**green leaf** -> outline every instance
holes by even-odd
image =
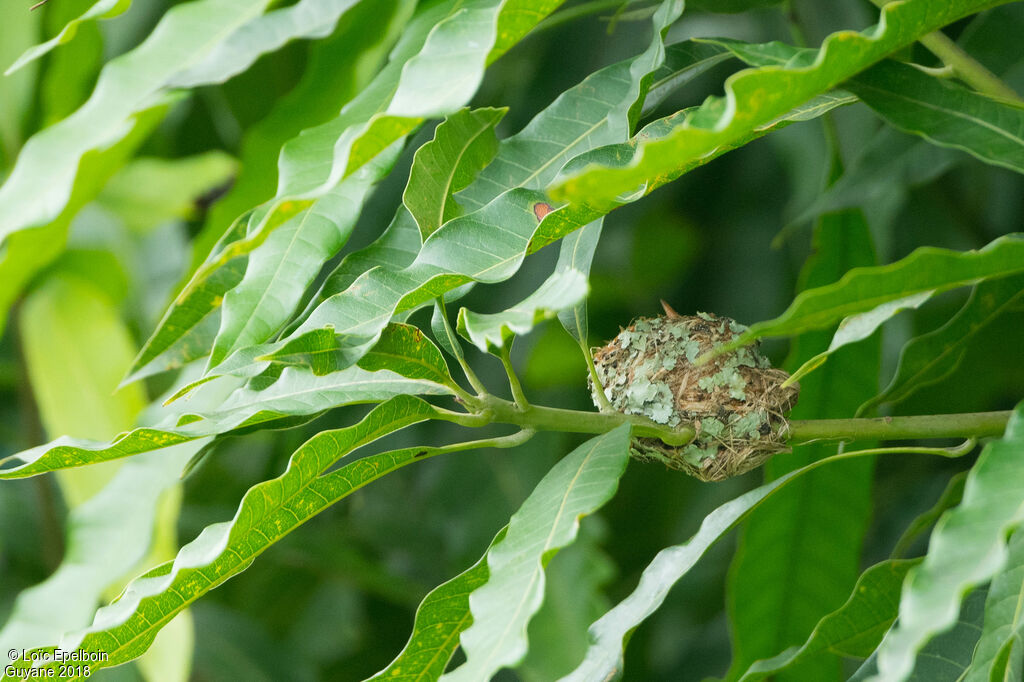
[[[166,84],[170,87],[187,88],[224,81],[246,70],[263,54],[278,50],[291,40],[302,39],[323,38],[331,34],[342,16],[361,0],[301,0],[293,5],[272,11],[257,17],[239,28],[200,61],[174,75]]]
[[[476,182],[458,195],[457,200],[469,210],[480,208],[507,190],[518,187],[538,189],[547,187],[568,160],[595,147],[623,141],[630,135],[649,86],[665,61],[664,36],[668,28],[682,13],[682,3],[677,0],[663,0],[652,17],[653,38],[646,50],[638,56],[601,69],[563,93],[518,133],[502,141],[497,156],[481,173]]]
[[[295,216],[272,231],[264,243],[254,249],[249,257],[244,276],[224,297],[220,328],[211,350],[209,363],[212,368],[238,348],[267,341],[283,327],[295,311],[303,294],[319,272],[323,264],[338,252],[350,236],[363,205],[373,186],[390,171],[401,150],[395,146],[372,161],[315,202],[311,207]]]
[[[851,315],[870,310],[884,303],[929,290],[940,292],[974,283],[979,280],[1000,277],[1024,271],[1024,241],[1019,234],[1010,234],[996,239],[981,249],[961,252],[931,247],[921,247],[897,262],[882,266],[856,268],[848,272],[836,283],[802,292],[782,315],[774,319],[757,323],[735,340],[720,349],[722,353],[762,337],[790,335],[825,327]]]
[[[1016,531],[1008,544],[1009,555],[1005,569],[993,578],[985,603],[983,629],[964,682],[987,682],[993,679],[1008,682],[1021,677],[1021,658],[1024,653],[1024,616],[1020,605],[1024,602],[1024,533]]]
[[[835,352],[842,347],[868,338],[884,323],[904,310],[916,309],[929,300],[934,294],[934,290],[927,290],[912,295],[886,302],[869,311],[845,318],[841,321],[838,329],[827,349],[808,360],[793,373],[787,382],[795,383],[811,371],[819,367]]]
[[[379,0],[359,4],[343,15],[333,35],[312,45],[306,68],[295,88],[276,101],[269,114],[245,131],[239,153],[240,173],[228,193],[212,205],[201,233],[194,240],[193,261],[189,275],[205,260],[219,238],[238,215],[275,195],[278,176],[277,163],[281,147],[305,128],[321,124],[335,117],[345,104],[365,87],[383,63],[414,8],[414,0]]]
[[[524,257],[601,216],[588,208],[555,212],[543,193],[518,187],[540,186],[552,178],[569,153],[601,144],[617,131],[628,135],[629,113],[643,93],[642,83],[626,80],[636,64],[647,65],[636,74],[643,81],[657,65],[662,33],[681,9],[675,0],[665,0],[655,15],[656,39],[645,55],[599,71],[559,97],[518,134],[503,142],[494,161],[456,199],[474,213],[451,220],[427,239],[413,262],[398,272],[385,267],[364,272],[344,290],[325,299],[283,342],[238,351],[218,368],[218,372],[254,377],[268,366],[257,358],[298,348],[301,352],[313,345],[301,337],[329,327],[340,336],[338,367],[352,364],[365,352],[387,320],[469,282],[500,282],[516,272]],[[343,265],[340,282],[348,282],[354,270]],[[400,211],[395,220],[401,223],[404,212]]]
[[[57,35],[46,41],[26,49],[17,60],[7,68],[4,75],[9,75],[46,54],[57,46],[69,41],[74,37],[79,25],[89,21],[112,18],[121,14],[130,6],[132,0],[98,0],[89,9],[78,17],[67,23]]]
[[[583,661],[571,674],[562,678],[563,682],[585,682],[609,679],[622,672],[624,649],[630,634],[662,604],[672,586],[688,572],[713,543],[719,539],[766,499],[777,491],[822,466],[878,453],[876,449],[838,454],[816,461],[746,493],[720,506],[705,516],[698,531],[688,542],[662,550],[644,570],[638,585],[630,595],[592,624],[590,630],[591,644]],[[969,450],[962,448],[957,454],[966,454]]]
[[[878,650],[878,680],[903,679],[913,668],[915,656],[931,637],[953,625],[962,595],[970,588],[986,581],[1003,569],[1007,560],[1006,536],[1008,531],[1024,519],[1024,470],[1018,465],[1024,453],[1024,404],[1019,404],[1011,417],[1004,438],[987,444],[969,475],[961,504],[944,515],[934,528],[925,561],[908,576],[901,600],[898,625],[886,636]]]
[[[894,546],[892,552],[894,558],[905,556],[915,541],[926,531],[948,510],[959,504],[962,500],[964,487],[968,472],[962,471],[951,477],[939,498],[933,506],[913,519]]]
[[[944,3],[939,8],[927,0],[908,0],[904,2],[887,4],[882,10],[880,23],[862,33],[844,31],[830,35],[812,60],[803,60],[793,65],[744,70],[726,80],[726,98],[710,98],[686,123],[665,136],[638,141],[636,155],[621,165],[592,165],[562,180],[551,192],[556,199],[575,203],[586,201],[607,205],[619,196],[645,186],[645,193],[658,184],[660,178],[676,175],[688,165],[722,148],[734,145],[758,128],[816,96],[825,93],[890,53],[912,43],[917,38],[969,14],[999,4],[990,0],[962,0]]]
[[[822,617],[843,602],[856,581],[861,563],[860,549],[871,515],[871,482],[873,466],[871,460],[853,460],[812,471],[770,499],[744,524],[727,583],[727,601],[733,650],[730,680],[740,676],[755,660],[766,658],[805,641]],[[881,346],[876,342],[860,344],[840,350],[830,364],[805,378],[800,389],[804,397],[789,415],[792,419],[848,418],[864,398],[876,391]],[[824,215],[815,227],[811,255],[801,273],[800,290],[833,283],[852,267],[876,262],[869,227],[860,212],[854,210]],[[795,446],[790,453],[779,453],[765,464],[765,478],[769,481],[838,452],[836,444],[823,442]],[[781,673],[778,680],[831,679],[839,677],[837,660],[821,657],[802,658],[800,667]],[[792,369],[828,346],[832,334],[824,329],[796,336],[785,368]]]
[[[487,314],[475,313],[464,308],[460,310],[457,323],[459,333],[485,353],[505,346],[513,336],[526,334],[540,321],[553,317],[561,311],[573,308],[585,299],[588,290],[586,274],[576,270],[556,270],[532,295],[501,313]]]
[[[185,220],[194,218],[196,201],[206,193],[229,182],[237,171],[237,162],[224,152],[213,151],[179,159],[137,158],[121,168],[106,184],[96,199],[97,203],[117,214],[131,230],[142,232],[174,219]]]
[[[1014,275],[1008,277],[980,282],[973,290],[970,297],[956,315],[940,328],[910,340],[902,350],[895,374],[889,385],[879,395],[864,403],[858,412],[863,412],[884,402],[900,402],[924,387],[940,381],[954,372],[962,360],[972,339],[1003,312],[1015,306],[1024,296],[1024,275]]]
[[[54,642],[65,633],[87,627],[104,593],[133,569],[137,572],[151,545],[155,528],[168,499],[174,499],[183,467],[206,444],[204,440],[152,452],[125,462],[106,486],[87,501],[75,507],[68,514],[68,544],[64,559],[55,572],[43,581],[21,592],[0,634],[0,642],[8,648],[28,649]],[[177,509],[172,507],[173,515],[161,520],[162,525],[177,523]]]
[[[247,386],[235,390],[213,410],[182,416],[176,424],[155,428],[138,428],[120,435],[107,444],[63,437],[50,443],[0,460],[0,465],[21,460],[21,465],[0,469],[0,479],[26,477],[55,470],[104,462],[235,430],[263,427],[288,418],[307,418],[332,408],[352,404],[378,402],[400,395],[452,395],[451,387],[426,379],[410,379],[390,370],[368,371],[356,366],[318,377],[305,367],[285,367],[271,387],[262,388]],[[204,390],[221,391],[220,382],[204,382]],[[196,390],[190,400],[205,392]]]
[[[593,259],[601,234],[603,223],[602,218],[566,236],[561,243],[556,272],[578,271],[588,278]],[[584,300],[569,308],[559,310],[558,318],[567,331],[589,352],[587,310],[586,301]]]
[[[441,679],[449,681],[488,679],[501,668],[515,665],[527,652],[526,630],[530,619],[540,606],[544,592],[544,566],[559,549],[571,543],[576,537],[580,517],[593,513],[614,495],[629,457],[630,427],[623,425],[581,445],[552,468],[510,520],[506,536],[486,555],[490,574],[487,582],[468,597],[474,623],[460,635],[467,661]]]
[[[61,648],[107,653],[109,658],[94,665],[93,670],[126,662],[144,653],[161,627],[192,602],[248,567],[258,555],[317,513],[389,472],[440,451],[444,448],[412,448],[365,457],[326,474],[326,470],[355,449],[403,427],[429,419],[434,409],[420,399],[402,396],[377,407],[356,425],[317,434],[293,454],[283,475],[255,486],[245,494],[232,521],[210,525],[193,541],[181,549],[174,561],[157,567],[132,581],[117,600],[98,612],[91,628],[63,637]]]
[[[222,276],[218,270],[230,266],[231,258],[244,256],[264,242],[273,230],[308,209],[314,200],[333,190],[341,181],[403,139],[429,115],[443,115],[460,109],[474,93],[487,63],[499,55],[491,53],[498,36],[496,28],[505,12],[523,12],[513,0],[483,0],[469,9],[452,0],[424,10],[409,23],[386,68],[331,121],[304,131],[282,148],[279,163],[279,183],[276,196],[236,222],[185,289],[196,295],[196,300],[179,299],[152,336],[131,371],[131,380],[182,363],[180,347],[195,348],[202,345],[182,340],[186,335],[203,339],[224,293],[238,281],[235,272]],[[562,1],[547,0],[528,15],[536,22]],[[171,348],[169,362],[152,363]],[[232,282],[225,288],[205,280],[212,279]],[[443,81],[448,89],[439,92],[435,85]],[[312,280],[320,265],[307,274]]]
[[[968,594],[952,628],[932,639],[917,655],[913,670],[907,678],[907,682],[962,682],[970,664],[972,654],[978,642],[983,621],[986,597],[986,588],[982,587]],[[850,678],[850,682],[862,682],[877,672],[877,652]]]
[[[490,575],[486,560],[491,550],[504,539],[507,528],[503,528],[495,537],[484,556],[466,571],[433,589],[426,595],[416,611],[412,635],[398,655],[386,668],[367,680],[411,680],[415,682],[439,679],[459,644],[459,636],[472,622],[469,603],[470,594],[487,582]]]
[[[402,201],[417,221],[423,240],[443,224],[458,214],[460,210],[452,195],[468,186],[476,176],[496,155],[498,143],[494,130],[508,109],[483,108],[474,110],[464,109],[449,116],[435,129],[434,138],[417,150]]]
[[[907,572],[918,562],[914,560],[889,560],[870,567],[860,577],[846,602],[837,610],[824,617],[804,644],[798,648],[792,648],[771,659],[755,662],[739,679],[743,682],[752,682],[790,670],[794,666],[817,655],[828,653],[836,656],[865,658],[870,655],[895,619],[898,606],[900,587]]]
[[[359,367],[369,371],[387,369],[410,379],[426,379],[442,385],[454,385],[446,363],[438,348],[416,327],[400,323],[391,323],[386,327],[377,343],[359,360]]]
[[[892,125],[906,132],[921,136],[933,144],[962,150],[987,163],[1024,173],[1024,107],[994,100],[955,83],[934,78],[909,65],[887,60],[870,69],[848,83],[847,87]]]
[[[174,7],[168,11],[151,35],[137,48],[110,61],[102,70],[92,96],[76,113],[34,135],[25,145],[13,170],[0,189],[0,242],[4,242],[15,232],[49,224],[59,216],[71,199],[82,156],[87,152],[108,147],[129,132],[133,117],[153,106],[153,99],[161,93],[168,78],[200,60],[220,43],[231,31],[259,14],[269,0],[201,0]]]

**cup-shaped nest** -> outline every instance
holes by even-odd
[[[790,375],[772,367],[753,344],[722,354],[702,365],[694,364],[698,357],[736,338],[746,327],[730,319],[700,312],[697,316],[670,315],[654,318],[640,318],[605,346],[594,350],[595,366],[606,395],[615,410],[628,414],[641,415],[669,427],[692,425],[696,432],[695,440],[684,446],[672,447],[655,438],[634,438],[633,455],[639,459],[658,461],[705,481],[723,480],[758,467],[774,454],[787,450],[787,414],[798,401],[799,385],[781,386]]]

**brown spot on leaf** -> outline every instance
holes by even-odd
[[[549,203],[539,202],[533,206],[533,211],[538,221],[542,221],[544,217],[553,211],[554,209]]]

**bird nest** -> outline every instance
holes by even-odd
[[[736,338],[747,328],[731,319],[704,313],[693,316],[680,316],[666,306],[667,316],[639,319],[605,346],[594,350],[594,361],[599,379],[613,408],[625,414],[641,415],[671,428],[692,424],[697,436],[685,446],[672,447],[655,438],[634,438],[632,456],[645,461],[658,461],[705,481],[718,481],[755,469],[776,453],[787,451],[788,426],[786,415],[798,401],[799,385],[782,386],[789,374],[773,367],[758,351],[756,346],[745,346],[718,356],[699,366],[696,358]]]

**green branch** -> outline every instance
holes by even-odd
[[[949,438],[972,439],[1002,435],[1011,412],[1003,411],[977,413],[871,418],[797,420],[789,423],[789,439],[791,443],[800,444],[818,440],[899,440]],[[669,428],[644,417],[613,412],[593,412],[529,405],[525,409],[512,402],[488,395],[476,400],[468,406],[474,412],[467,414],[436,408],[437,418],[469,427],[478,427],[493,423],[510,424],[537,431],[554,431],[598,434],[607,432],[624,423],[632,423],[634,436],[658,438],[669,445],[678,446],[688,444],[696,434],[691,427]]]
[[[1024,104],[1024,100],[1002,80],[975,59],[941,31],[936,31],[920,38],[919,42],[943,62],[946,67],[952,71],[954,75],[980,93],[1019,104]],[[892,0],[871,0],[876,6],[882,7]]]
[[[790,421],[790,442],[801,443],[817,440],[893,440],[939,438],[975,438],[1002,435],[1011,412],[997,412],[870,418],[803,420]]]

